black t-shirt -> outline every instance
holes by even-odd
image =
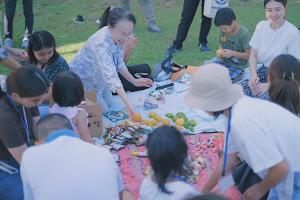
[[[26,143],[28,145],[26,134],[26,130],[21,120],[22,114],[17,111],[9,102],[8,98],[3,94],[0,98],[0,160],[4,160],[13,159],[12,155],[9,153],[8,148],[15,148],[20,146]],[[34,139],[33,128],[33,122],[32,117],[39,116],[38,108],[36,107],[31,109],[25,108],[25,109],[28,126],[29,127],[30,139]],[[16,107],[21,111],[22,111],[21,107]]]

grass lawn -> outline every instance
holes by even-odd
[[[74,54],[78,51],[88,37],[96,31],[97,27],[95,21],[102,13],[105,7],[109,5],[114,5],[116,6],[120,4],[120,0],[36,0],[34,3],[34,9],[35,19],[34,30],[47,30],[55,36],[59,53],[69,61],[73,58]],[[135,29],[135,33],[138,38],[138,44],[131,57],[129,64],[140,63],[147,63],[152,66],[163,58],[166,50],[171,45],[176,33],[178,24],[180,20],[183,0],[153,0],[157,21],[162,30],[162,33],[151,33],[147,31],[147,26],[137,0],[131,0],[132,10],[137,19],[137,24]],[[199,65],[205,60],[213,57],[218,46],[218,30],[213,24],[208,38],[211,51],[208,53],[202,53],[197,46],[198,42],[199,29],[201,20],[201,4],[192,24],[187,38],[183,45],[184,50],[180,53],[174,55],[174,61],[180,64]],[[263,6],[263,1],[259,0],[230,0],[230,5],[234,10],[240,23],[249,29],[252,34],[255,29],[256,24],[261,20],[265,19],[265,14]],[[15,48],[20,46],[24,30],[24,19],[22,11],[22,1],[18,0],[17,7],[14,23],[14,34]],[[296,26],[300,28],[300,0],[289,0],[287,19]],[[85,19],[86,23],[80,25],[72,23],[72,19],[78,14],[82,14]],[[10,71],[0,65],[0,73],[7,73]],[[0,0],[0,9],[4,12],[4,3]]]

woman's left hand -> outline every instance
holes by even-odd
[[[138,78],[140,79],[135,79],[134,83],[133,84],[138,87],[151,87],[153,85],[153,81],[151,79],[147,78]]]
[[[269,83],[259,83],[259,84],[255,86],[254,90],[252,92],[253,96],[257,96],[255,97],[259,96],[268,91],[269,87]]]
[[[265,191],[260,187],[259,183],[257,184],[256,184],[252,186],[245,191],[243,195],[243,199],[248,200],[257,200],[261,199],[266,192],[267,191]]]
[[[137,43],[138,42],[136,37],[134,36],[130,36],[132,37],[129,37],[127,41],[125,43],[125,47],[129,49],[132,49],[136,47]]]

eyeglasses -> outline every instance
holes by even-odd
[[[121,32],[120,30],[119,35],[120,33],[120,37],[122,40],[127,39],[128,39],[134,36],[134,32],[131,32],[127,34],[125,32]]]

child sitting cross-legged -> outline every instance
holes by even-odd
[[[251,36],[248,30],[237,22],[235,14],[231,8],[225,7],[227,8],[222,8],[217,11],[216,16],[214,20],[215,25],[220,28],[220,32],[219,43],[220,44],[219,48],[216,52],[217,57],[213,59],[205,62],[207,63],[212,62],[220,64],[228,68],[230,72],[230,77],[233,82],[237,82],[243,78],[244,69],[247,68],[247,65],[251,47],[250,47],[249,43]]]
[[[187,152],[188,148],[183,137],[179,131],[174,127],[167,126],[163,126],[154,130],[149,136],[147,141],[148,157],[149,157],[153,174],[145,178],[141,186],[140,191],[140,200],[179,200],[193,196],[200,193],[195,190],[195,188],[186,182],[187,177],[190,172],[188,165],[186,165],[188,158],[188,154]]]
[[[54,80],[53,84],[52,93],[53,98],[55,103],[51,109],[50,107],[50,113],[59,113],[65,115],[70,121],[72,125],[74,132],[78,133],[81,139],[87,142],[92,143],[92,139],[89,132],[88,127],[88,118],[87,120],[88,113],[82,108],[77,107],[84,99],[84,92],[83,85],[80,78],[73,72],[69,71],[65,71],[58,74]]]

